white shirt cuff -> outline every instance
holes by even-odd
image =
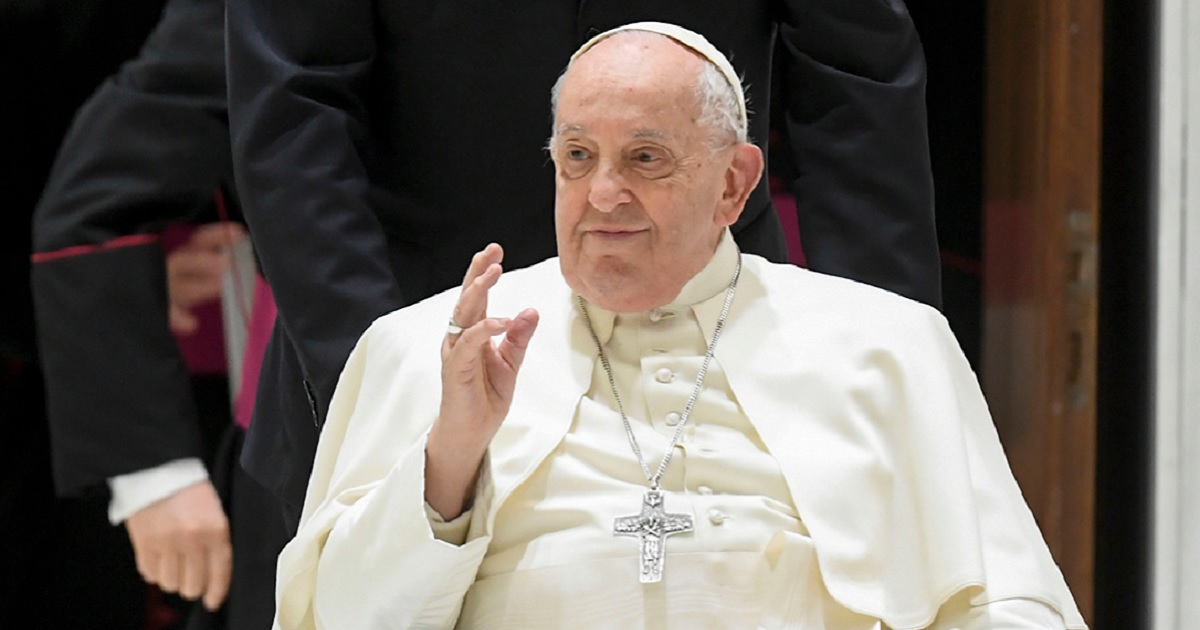
[[[112,497],[109,505],[108,516],[111,523],[117,525],[125,521],[129,516],[154,503],[168,497],[189,486],[208,479],[208,474],[201,460],[197,458],[187,458],[170,461],[156,467],[110,478],[108,482]]]
[[[436,539],[453,545],[460,546],[479,536],[478,532],[471,532],[471,526],[475,522],[473,518],[479,506],[485,504],[485,497],[489,497],[493,491],[490,470],[490,451],[486,451],[481,466],[470,507],[457,517],[447,522],[428,502],[424,503],[425,512],[431,529]]]

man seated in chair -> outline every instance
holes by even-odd
[[[549,150],[557,170],[556,220],[559,257],[523,270],[502,272],[503,248],[493,243],[474,257],[461,287],[378,319],[359,341],[341,377],[321,439],[298,535],[279,558],[277,625],[283,628],[787,628],[857,630],[892,628],[1085,628],[1084,623],[1009,470],[974,375],[942,317],[929,307],[876,288],[739,253],[728,231],[763,171],[763,155],[747,138],[743,89],[726,58],[699,35],[672,25],[641,22],[598,35],[576,53],[553,93],[555,115]]]

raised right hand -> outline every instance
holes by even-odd
[[[228,521],[213,485],[206,480],[187,487],[134,513],[125,522],[135,553],[138,571],[148,583],[155,584],[164,592],[177,593],[187,599],[201,598],[206,609],[217,610],[228,593],[232,568],[232,554]]]
[[[465,510],[486,450],[509,410],[517,376],[529,342],[538,324],[538,313],[532,309],[526,309],[511,319],[487,317],[487,296],[502,274],[503,249],[494,242],[475,255],[464,278],[463,289],[451,318],[464,330],[459,334],[447,334],[442,346],[442,396],[439,417],[431,429],[426,448],[426,501],[448,521]],[[499,343],[493,342],[493,337],[501,334],[505,336]]]

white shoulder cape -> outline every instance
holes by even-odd
[[[824,580],[832,597],[850,610],[878,618],[894,629],[922,628],[932,622],[942,602],[967,588],[975,604],[1017,597],[1039,600],[1061,613],[1070,629],[1086,627],[1012,476],[975,377],[942,316],[932,308],[868,286],[745,255],[743,272],[724,335],[715,352],[737,399],[780,464],[798,513],[811,534]],[[359,342],[342,375],[322,434],[299,533],[279,558],[277,622],[284,628],[322,628],[321,618],[361,610],[365,628],[376,618],[390,627],[451,627],[487,545],[497,507],[559,443],[589,382],[595,350],[559,270],[557,258],[526,269],[506,272],[489,296],[491,316],[509,316],[533,306],[542,316],[519,377],[512,410],[488,453],[495,494],[478,503],[483,534],[459,548],[434,540],[429,530],[421,497],[424,435],[436,417],[440,394],[440,343],[458,288],[378,319]]]

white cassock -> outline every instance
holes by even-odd
[[[662,482],[667,511],[694,515],[695,531],[668,537],[663,582],[639,583],[638,539],[613,536],[613,518],[638,513],[646,483],[628,442],[592,338],[555,260],[505,274],[489,296],[491,315],[511,315],[533,306],[542,316],[525,360],[509,415],[491,446],[472,511],[448,524],[426,509],[423,496],[424,440],[440,404],[440,332],[460,293],[455,289],[381,318],[364,334],[342,374],[320,442],[299,533],[279,557],[277,628],[404,628],[781,628],[859,630],[934,628],[1086,628],[1012,477],[976,380],[943,318],[933,309],[874,288],[745,255],[735,298],[703,389]],[[588,311],[612,364],[618,390],[648,464],[655,469],[676,427],[715,325],[738,254],[727,233],[711,263],[667,306],[648,313],[612,314],[589,304]]]

